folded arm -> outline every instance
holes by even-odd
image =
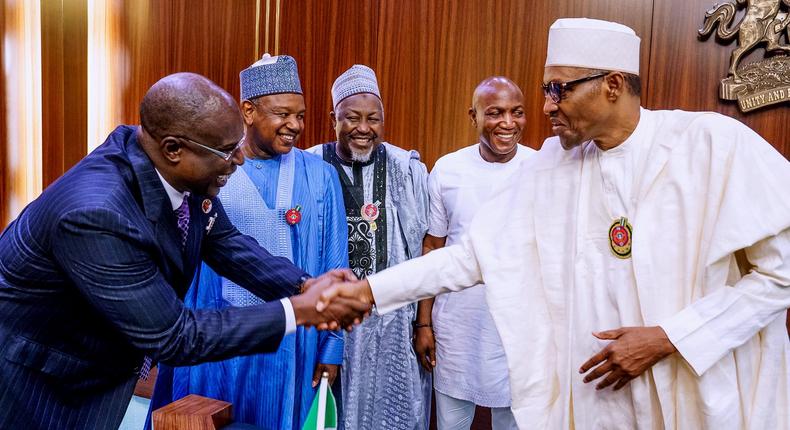
[[[663,321],[660,325],[679,352],[698,374],[702,374],[731,350],[743,344],[771,322],[784,315],[790,304],[790,228],[774,236],[763,240],[745,249],[747,258],[754,268],[731,287],[726,287],[699,299],[677,314]]]

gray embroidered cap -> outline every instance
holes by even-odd
[[[333,106],[337,106],[342,100],[352,95],[363,93],[368,93],[376,95],[381,100],[377,79],[375,73],[370,67],[363,65],[354,65],[338,77],[333,84],[331,92],[332,92]]]
[[[299,78],[296,61],[289,55],[271,56],[267,53],[259,60],[246,69],[240,71],[240,100],[250,100],[267,95],[286,93],[303,94]]]

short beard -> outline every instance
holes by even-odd
[[[357,162],[364,163],[369,161],[371,157],[373,151],[376,146],[374,144],[369,150],[362,152],[358,152],[353,149],[350,150],[351,154],[352,161]]]

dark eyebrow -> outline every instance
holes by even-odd
[[[286,106],[271,106],[269,109],[272,111],[281,111],[292,112],[292,109]]]

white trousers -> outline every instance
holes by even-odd
[[[436,402],[437,424],[438,430],[469,430],[474,418],[476,405],[472,402],[451,397],[434,390]],[[492,422],[492,430],[518,430],[515,420],[510,408],[506,407],[502,408],[491,408]]]

